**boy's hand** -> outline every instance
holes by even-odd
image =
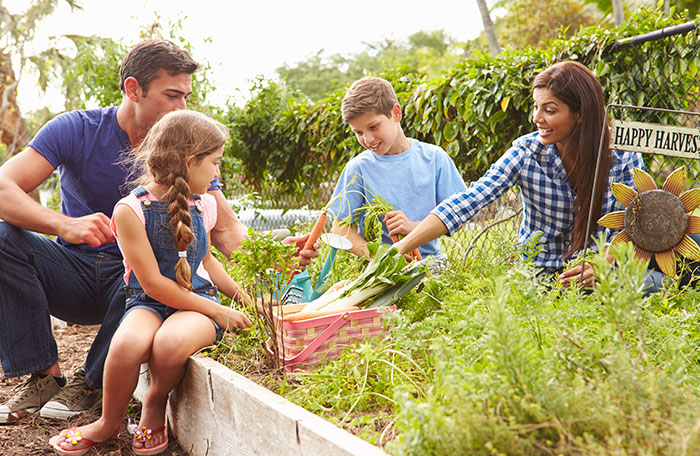
[[[408,219],[408,217],[402,211],[398,210],[396,211],[392,211],[385,213],[384,222],[387,227],[388,232],[390,236],[407,235],[417,226],[418,222],[414,222]]]

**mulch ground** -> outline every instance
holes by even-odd
[[[48,442],[49,438],[66,428],[75,425],[82,425],[96,420],[98,416],[91,414],[84,414],[67,421],[60,421],[41,418],[38,413],[25,417],[12,425],[0,425],[0,456],[39,456],[55,454]],[[73,372],[80,368],[86,356],[92,341],[97,331],[97,327],[89,326],[68,325],[67,327],[54,329],[54,334],[59,348],[59,364],[64,374],[69,378]],[[121,455],[133,455],[131,448],[131,437],[126,430],[126,418],[119,438],[109,443],[92,450],[88,455],[114,456]],[[13,378],[4,378],[0,368],[0,403],[4,403],[12,397],[27,377]],[[189,454],[179,446],[171,434],[169,448],[161,454],[168,456],[185,456]]]

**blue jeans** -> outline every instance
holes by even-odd
[[[57,346],[51,330],[50,315],[72,323],[101,326],[92,344],[84,365],[87,384],[93,388],[101,388],[104,363],[112,337],[125,310],[124,271],[121,258],[107,253],[86,252],[74,247],[67,248],[41,235],[20,229],[0,221],[0,359],[5,377],[15,377],[46,369],[58,361]]]

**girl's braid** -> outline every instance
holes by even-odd
[[[169,189],[163,197],[169,202],[168,211],[170,218],[170,223],[174,230],[174,239],[176,247],[179,251],[186,251],[189,245],[194,240],[194,234],[191,229],[192,219],[189,210],[189,206],[188,202],[191,196],[191,190],[183,174],[174,170],[168,175]],[[180,257],[175,265],[176,279],[180,285],[190,290],[192,289],[191,280],[191,269],[186,257]]]

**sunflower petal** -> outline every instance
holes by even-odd
[[[676,274],[676,266],[675,255],[673,250],[665,250],[667,251],[659,252],[655,253],[655,258],[658,265],[662,272],[667,276],[671,278],[674,278]]]
[[[625,211],[615,211],[607,214],[602,217],[598,220],[598,224],[604,227],[611,229],[619,229],[624,228]]]
[[[700,204],[700,188],[696,188],[683,192],[679,197],[683,203],[686,209],[686,212],[691,212],[697,208]]]
[[[681,167],[673,171],[666,179],[661,189],[667,191],[677,196],[679,196],[685,185],[686,181],[686,170],[685,166],[681,166]]]
[[[633,168],[633,180],[636,188],[639,193],[642,193],[646,191],[658,189],[658,188],[652,177],[644,171],[638,168]]]
[[[631,202],[634,197],[637,196],[637,191],[631,187],[624,184],[618,183],[612,183],[611,187],[613,194],[617,201],[621,203],[623,206],[627,207]]]
[[[635,245],[634,251],[636,257],[647,262],[651,260],[652,254],[651,252],[641,248],[641,247]]]
[[[617,233],[613,238],[608,247],[609,251],[613,251],[616,246],[627,242],[631,242],[631,239],[626,231],[623,228],[623,230]]]
[[[700,248],[697,244],[693,239],[686,235],[681,241],[675,248],[678,253],[691,260],[696,261],[700,261]]]
[[[688,215],[688,226],[686,232],[689,234],[696,234],[700,233],[700,217],[692,215]]]

